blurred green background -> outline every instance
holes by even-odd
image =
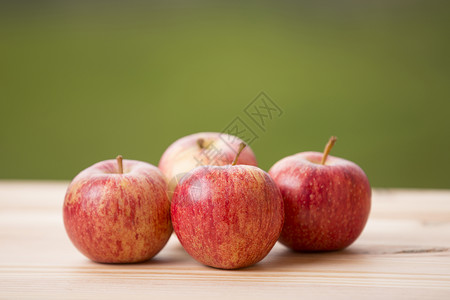
[[[246,1],[187,1],[122,2],[26,1],[3,4],[0,11],[0,179],[71,179],[81,170],[98,161],[113,158],[118,154],[157,165],[162,152],[177,138],[200,131],[222,131],[238,116],[260,136],[252,145],[262,168],[267,170],[275,162],[285,156],[307,150],[321,151],[331,134],[340,138],[331,154],[352,160],[362,166],[374,187],[450,188],[450,82],[449,1]],[[244,114],[244,109],[263,90],[283,109],[283,115],[268,121],[264,132]]]

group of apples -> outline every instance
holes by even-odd
[[[367,177],[361,168],[352,162],[328,155],[336,139],[332,136],[323,152],[305,152],[286,157],[275,163],[268,173],[257,167],[257,161],[251,148],[236,137],[220,133],[207,132],[189,135],[174,142],[161,157],[158,168],[146,162],[121,159],[102,161],[84,170],[75,177],[67,189],[63,209],[64,224],[69,237],[78,250],[93,261],[105,263],[131,263],[144,261],[153,257],[164,247],[174,230],[182,246],[194,259],[208,266],[225,269],[236,269],[252,265],[263,259],[273,247],[277,240],[296,251],[304,252],[340,250],[348,246],[361,234],[368,218],[371,202],[371,189]]]

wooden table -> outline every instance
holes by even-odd
[[[372,211],[368,224],[362,235],[354,244],[344,251],[318,254],[301,254],[292,252],[278,243],[266,258],[255,266],[235,271],[224,271],[203,266],[190,258],[173,235],[166,247],[153,259],[145,263],[128,265],[110,265],[93,263],[80,254],[73,246],[66,235],[62,220],[62,203],[68,182],[0,181],[0,299],[25,298],[59,299],[77,298],[113,299],[117,298],[142,299],[176,298],[181,299],[266,299],[303,298],[390,299],[450,299],[450,191],[412,190],[386,190],[378,189],[374,191]]]

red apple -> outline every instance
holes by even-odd
[[[219,166],[210,166],[198,167],[182,178],[175,191],[171,206],[172,221],[175,233],[186,251],[195,259],[203,264],[217,268],[228,269],[235,269],[252,265],[263,259],[269,252],[277,241],[282,228],[284,216],[283,201],[279,190],[274,182],[267,173],[257,167],[246,165],[238,165]]]
[[[269,173],[280,189],[284,199],[285,215],[285,222],[280,238],[281,243],[297,251],[326,251],[343,249],[353,243],[361,233],[365,225],[369,215],[371,203],[371,188],[367,177],[364,172],[359,166],[352,162],[338,157],[327,156],[336,139],[332,137],[326,147],[324,154],[316,152],[305,152],[286,157],[274,164]]]
[[[154,166],[144,162],[129,160],[122,160],[120,155],[116,160],[108,160],[100,162],[84,170],[75,177],[67,189],[63,209],[64,224],[69,237],[78,250],[93,261],[105,263],[130,263],[148,260],[158,253],[164,246],[170,237],[172,230],[170,218],[170,203],[166,192],[167,183],[162,173]]]
[[[237,137],[223,133],[213,132],[202,132],[182,137],[169,146],[162,156],[158,166],[168,180],[169,184],[169,197],[171,197],[176,186],[181,178],[188,172],[198,166],[207,165],[224,165],[231,164],[236,155],[242,140]],[[246,147],[239,157],[237,164],[253,165],[257,166],[256,158],[250,147]]]

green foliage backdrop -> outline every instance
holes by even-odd
[[[119,153],[128,158],[147,161],[156,165],[167,146],[179,137],[201,131],[222,131],[236,117],[241,117],[259,136],[252,146],[263,169],[267,169],[281,157],[307,150],[322,150],[330,135],[336,135],[339,139],[332,154],[353,160],[364,169],[375,187],[450,188],[450,133],[450,54],[448,6],[445,1],[321,1],[315,2],[267,1],[263,2],[185,1],[115,4],[100,1],[75,5],[69,1],[54,1],[50,3],[6,6],[0,10],[0,179],[71,179],[81,170],[98,161],[115,157]],[[244,109],[260,91],[264,91],[285,111],[281,117],[268,121],[264,132],[244,114]]]

